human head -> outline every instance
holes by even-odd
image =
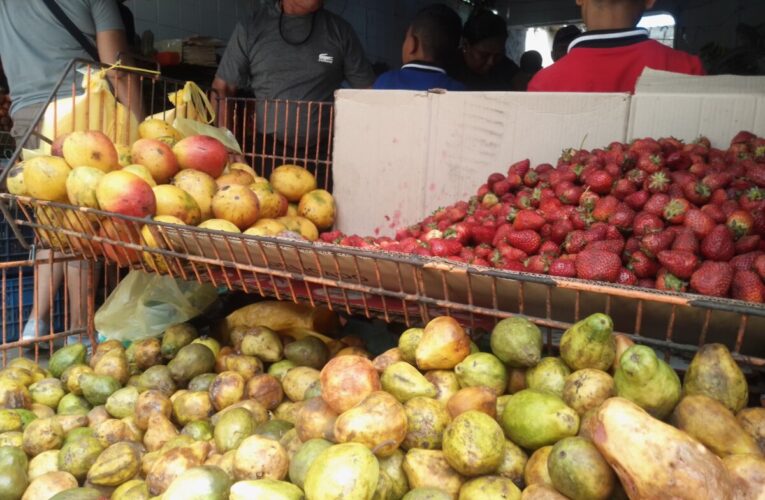
[[[433,4],[422,9],[417,13],[408,30],[402,49],[402,59],[404,63],[419,60],[445,66],[456,53],[460,41],[462,26],[461,20],[456,12],[444,4]]]
[[[306,15],[320,10],[323,6],[324,0],[281,0],[282,9],[286,14],[295,15]]]
[[[637,25],[645,10],[652,8],[656,0],[576,0],[577,5],[580,6],[583,20],[588,30],[621,29],[631,28]]]
[[[581,30],[575,25],[568,25],[558,30],[555,35],[552,47],[551,55],[553,62],[558,60],[567,54],[568,47],[573,40],[581,34]]]
[[[508,35],[506,21],[500,16],[489,10],[482,9],[473,14],[468,20],[463,29],[463,50],[464,60],[470,71],[476,74],[487,74],[506,55],[505,46]]]
[[[543,59],[541,54],[535,50],[531,50],[523,53],[520,60],[520,66],[521,70],[528,74],[534,74],[542,69],[542,63]]]

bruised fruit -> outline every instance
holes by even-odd
[[[548,461],[548,469],[554,488],[573,500],[605,500],[609,499],[614,488],[616,479],[609,465],[600,454],[595,446],[589,440],[579,437],[569,437],[560,441],[553,446]]]
[[[493,353],[503,362],[512,367],[533,367],[541,360],[542,344],[542,336],[538,327],[526,319],[518,317],[512,317],[501,321],[493,328],[491,336],[491,348]]]
[[[391,394],[402,403],[405,403],[411,399],[419,396],[432,398],[436,396],[436,387],[429,381],[414,367],[408,363],[404,362],[399,362],[391,364],[382,374],[381,379],[382,389]]]
[[[350,500],[361,500],[370,499],[376,488],[380,474],[379,462],[367,447],[358,443],[344,443],[329,447],[316,457],[313,463],[309,468],[305,479],[304,490],[307,498],[318,500],[330,500],[341,497]]]
[[[721,344],[706,344],[699,349],[690,364],[683,380],[683,392],[688,395],[703,394],[719,401],[733,412],[737,412],[746,406],[749,396],[746,378],[726,347]]]
[[[468,411],[458,416],[448,426],[444,432],[443,439],[443,450],[446,460],[457,472],[466,476],[475,476],[489,474],[497,470],[502,460],[504,437],[502,429],[496,421],[484,413],[476,411]]]
[[[407,418],[407,433],[401,448],[408,449],[416,448],[427,449],[440,449],[442,445],[443,434],[451,419],[444,406],[436,400],[428,397],[415,397],[406,402],[404,406]]]
[[[334,427],[334,435],[338,442],[357,442],[365,445],[377,455],[382,457],[389,456],[397,449],[407,435],[407,417],[404,407],[392,396],[386,392],[376,391],[368,396],[357,405],[342,414],[336,419]]]
[[[526,370],[525,379],[527,388],[548,392],[557,396],[562,397],[566,379],[571,373],[566,364],[559,358],[548,357],[542,359],[537,365]]]
[[[573,370],[592,368],[606,371],[612,366],[615,356],[616,347],[613,335],[613,323],[610,317],[601,313],[596,313],[578,322],[566,331],[561,339],[560,347],[561,357],[566,364]]]
[[[360,402],[370,394],[381,389],[379,375],[369,359],[360,356],[350,355],[333,358],[328,362],[321,371],[321,396],[333,410],[339,414],[351,408]]]
[[[109,172],[119,167],[119,157],[116,148],[110,139],[103,133],[99,131],[76,131],[69,134],[63,141],[63,156],[67,163],[72,166],[88,166],[96,168],[105,172]]]
[[[678,375],[667,363],[657,357],[656,353],[650,347],[639,345],[632,346],[621,356],[619,369],[614,374],[616,394],[620,397],[633,401],[652,415],[660,419],[668,416],[681,397],[681,387]]]
[[[255,223],[259,215],[259,202],[257,197],[248,187],[237,185],[229,185],[221,188],[213,195],[211,206],[213,215],[217,218],[226,220],[234,224],[240,230],[247,229]]]
[[[615,395],[615,384],[613,378],[606,372],[590,368],[576,371],[567,377],[566,377],[562,394],[564,402],[576,411],[580,416],[595,408],[607,399]]]

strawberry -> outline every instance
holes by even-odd
[[[638,191],[638,187],[634,183],[629,180],[625,178],[621,178],[615,182],[611,191],[611,194],[618,199],[623,201],[631,195]]]
[[[580,253],[586,246],[588,244],[588,240],[585,237],[585,232],[580,230],[575,230],[568,235],[563,243],[563,247],[566,252],[570,254]]]
[[[735,135],[731,141],[731,145],[738,144],[745,144],[750,142],[758,138],[750,132],[746,131],[740,131]]]
[[[659,154],[661,151],[661,145],[655,140],[651,138],[647,138],[643,139],[635,139],[630,145],[628,150],[633,151],[641,155],[646,154]]]
[[[658,172],[651,174],[645,182],[643,187],[647,190],[652,193],[666,193],[669,189],[670,184],[670,180],[667,174],[663,171],[658,171]]]
[[[476,244],[486,243],[487,244],[491,244],[493,240],[496,233],[496,229],[494,227],[481,225],[475,225],[469,230],[471,231],[472,239]]]
[[[561,244],[565,240],[567,235],[574,230],[574,226],[569,219],[561,219],[556,221],[552,225],[551,230],[550,239],[557,244]]]
[[[620,203],[618,199],[612,196],[607,196],[600,199],[595,203],[595,206],[592,212],[592,217],[598,221],[606,221],[615,213],[617,208]]]
[[[570,259],[556,258],[550,265],[548,270],[548,274],[552,276],[565,277],[571,278],[576,277],[576,267],[574,259]]]
[[[635,216],[635,211],[627,206],[628,205],[621,203],[616,210],[608,219],[609,224],[623,231],[627,231],[631,229]]]
[[[648,177],[648,174],[644,171],[636,168],[636,169],[629,170],[626,174],[626,178],[636,185],[642,185]]]
[[[758,303],[762,303],[765,298],[765,287],[760,277],[756,272],[749,270],[740,270],[735,272],[731,289],[731,294],[732,298],[749,302]]]
[[[708,204],[701,207],[701,211],[704,213],[716,224],[724,223],[727,219],[727,217],[720,206],[711,204]]]
[[[728,172],[718,172],[714,173],[709,173],[702,179],[702,183],[708,187],[712,191],[725,188],[733,180],[733,176]]]
[[[684,281],[673,275],[665,269],[662,268],[658,271],[656,279],[656,290],[675,292],[683,293],[687,291],[687,282]]]
[[[699,242],[693,232],[689,230],[684,229],[677,232],[673,243],[671,249],[679,251],[684,251],[696,254],[699,252]]]
[[[700,263],[697,257],[694,253],[685,251],[671,250],[665,250],[659,252],[657,256],[659,263],[672,274],[683,279],[689,279]]]
[[[656,215],[643,211],[636,215],[633,224],[633,235],[640,237],[655,231],[660,231],[665,228],[663,221]]]
[[[530,191],[521,191],[516,197],[515,205],[519,209],[529,209],[538,206],[538,199],[535,199],[534,194]]]
[[[632,270],[638,278],[642,279],[645,278],[654,278],[657,272],[659,267],[656,261],[645,254],[641,250],[633,253],[630,257],[628,268]]]
[[[658,172],[666,166],[666,162],[662,156],[658,154],[644,154],[639,157],[637,164],[637,168],[649,174],[652,174]]]
[[[703,162],[694,162],[689,169],[688,172],[692,174],[697,178],[702,178],[707,175],[710,169],[709,165]]]
[[[724,262],[706,261],[692,274],[690,282],[692,290],[703,295],[719,297],[725,297],[727,296],[733,281],[733,271],[730,265]]]
[[[471,226],[465,222],[459,222],[454,224],[448,228],[444,231],[444,238],[449,239],[455,239],[465,246],[470,240],[472,235],[471,230]]]
[[[650,196],[650,192],[643,190],[632,193],[625,198],[624,199],[624,203],[628,206],[634,210],[642,210],[644,207]]]
[[[511,182],[507,179],[502,179],[491,186],[492,191],[495,195],[499,197],[503,196],[509,192],[511,188]]]
[[[529,254],[532,254],[536,252],[541,244],[541,237],[535,230],[528,229],[518,231],[514,231],[507,236],[507,240],[509,244]]]
[[[641,249],[640,246],[641,245],[640,240],[635,237],[630,237],[625,244],[624,253],[623,251],[625,257],[629,257],[633,253]]]
[[[322,242],[328,243],[332,243],[336,244],[340,242],[344,237],[343,233],[339,231],[335,230],[336,231],[331,231],[320,234],[320,238]]]
[[[529,170],[523,177],[523,183],[525,186],[533,188],[538,184],[539,180],[539,174],[534,170]]]
[[[715,261],[728,261],[732,259],[735,254],[735,246],[731,230],[726,225],[717,225],[702,241],[700,246],[701,254],[707,259]]]
[[[548,240],[542,243],[538,251],[538,253],[546,255],[557,256],[560,252],[559,245],[552,241]]]
[[[751,252],[759,248],[761,243],[762,239],[760,235],[749,235],[739,238],[735,243],[735,250],[736,254],[740,254],[744,253]]]
[[[663,216],[666,221],[671,224],[683,224],[687,211],[691,208],[691,204],[686,199],[676,198],[670,201],[664,209]]]
[[[573,225],[575,229],[585,229],[589,227],[594,221],[590,213],[586,209],[579,208],[573,213],[569,215],[569,219]]]
[[[491,243],[493,247],[498,247],[500,243],[503,243],[507,241],[507,237],[513,230],[512,225],[508,223],[501,223],[497,228],[493,239]]]
[[[666,138],[662,138],[658,140],[660,146],[662,151],[665,155],[682,149],[684,145],[682,141],[673,137]]]
[[[467,206],[454,206],[446,209],[446,217],[450,222],[454,223],[462,221],[467,215]]]
[[[637,286],[641,288],[652,289],[656,288],[656,283],[655,279],[648,278],[644,278],[642,279],[638,279],[638,281]]]
[[[595,170],[590,173],[584,178],[585,182],[585,186],[588,186],[590,190],[598,194],[607,194],[611,191],[614,179],[609,173],[604,170]]]
[[[746,177],[752,182],[759,187],[765,187],[765,165],[757,163],[753,163],[748,165],[746,169]]]
[[[656,232],[650,233],[642,237],[640,241],[640,248],[644,253],[650,257],[656,257],[659,252],[669,249],[674,241],[675,233],[670,231],[660,231]]]
[[[525,230],[529,229],[534,230],[538,230],[546,223],[545,218],[536,211],[526,209],[528,210],[520,210],[516,215],[513,224],[513,228],[516,230]]]
[[[594,223],[589,229],[585,231],[585,237],[588,242],[604,240],[607,236],[608,230],[608,225],[604,223]]]
[[[429,248],[425,247],[418,247],[414,250],[413,254],[420,256],[426,257],[430,257],[433,255],[432,254]]]
[[[765,204],[765,190],[756,187],[752,187],[741,195],[739,199],[739,203],[742,209],[747,210],[751,212],[758,209],[762,209]]]
[[[765,254],[763,251],[756,250],[740,254],[735,256],[730,262],[730,263],[734,270],[751,270],[755,268],[755,263],[758,257]]]
[[[522,177],[526,175],[530,170],[530,159],[526,159],[515,163],[511,165],[508,169],[508,175],[516,174]]]
[[[755,260],[753,266],[754,269],[762,279],[765,279],[765,255],[759,255]]]
[[[522,261],[528,259],[528,254],[522,250],[511,246],[505,243],[498,247],[497,249],[505,261]]]
[[[617,278],[616,283],[623,285],[632,286],[636,285],[638,283],[638,279],[632,271],[624,267],[621,267]]]
[[[716,225],[714,220],[702,210],[691,208],[686,212],[684,221],[683,222],[683,226],[691,230],[697,237],[702,238],[709,234]]]
[[[476,257],[469,262],[474,266],[477,266],[490,267],[490,263],[486,260],[485,259]]]
[[[666,163],[669,168],[676,171],[688,169],[691,165],[691,161],[690,156],[687,152],[683,151],[676,151],[669,154],[666,159]]]
[[[605,251],[619,255],[623,252],[625,245],[625,241],[621,239],[608,239],[604,240],[595,241],[591,242],[586,245],[585,250],[599,250]]]
[[[481,198],[481,205],[486,208],[492,207],[498,204],[500,200],[496,194],[490,192],[486,194]]]
[[[585,191],[582,187],[571,184],[561,191],[559,197],[560,201],[565,204],[570,205],[575,205],[579,204],[581,198]]]
[[[490,187],[488,188],[492,188],[494,184],[505,179],[504,175],[500,173],[493,173],[489,175],[486,184]]]
[[[576,258],[575,265],[578,278],[599,281],[615,282],[618,278],[621,267],[621,262],[619,256],[609,252],[594,250],[586,250],[579,253]]]
[[[726,221],[726,224],[733,233],[735,238],[738,239],[751,233],[754,219],[749,212],[742,210],[736,210],[729,215]]]
[[[535,255],[526,260],[525,264],[527,272],[541,274],[547,274],[550,264],[550,260],[547,256],[541,255]]]
[[[590,191],[585,191],[582,195],[579,200],[579,206],[588,210],[593,210],[599,199],[600,201],[600,196]]]
[[[661,193],[657,193],[650,196],[643,207],[643,211],[659,216],[662,216],[666,206],[670,201],[670,197],[666,194]]]
[[[687,183],[683,187],[683,192],[688,201],[697,205],[700,206],[708,202],[711,197],[711,190],[704,182]]]

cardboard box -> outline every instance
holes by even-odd
[[[765,136],[765,77],[692,77],[649,70],[641,77],[635,97],[625,94],[512,93],[456,93],[342,90],[337,93],[333,165],[334,193],[338,203],[337,229],[349,234],[374,235],[392,235],[396,228],[415,223],[439,207],[469,198],[492,172],[505,172],[510,164],[528,157],[535,164],[556,161],[563,149],[584,147],[590,149],[639,137],[675,136],[688,142],[706,134],[716,145],[725,146],[735,133],[745,129]]]

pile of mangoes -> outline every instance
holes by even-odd
[[[595,313],[564,332],[558,357],[543,357],[543,334],[536,325],[518,316],[497,323],[482,353],[460,324],[451,317],[437,317],[422,328],[409,328],[398,339],[398,345],[374,357],[356,335],[341,337],[337,315],[325,309],[280,302],[259,302],[233,312],[206,338],[189,324],[174,325],[160,338],[146,338],[125,347],[117,341],[101,342],[89,358],[84,344],[71,345],[53,353],[46,370],[26,359],[12,360],[0,375],[0,498],[10,500],[84,500],[108,498],[115,500],[265,499],[280,500],[566,499],[655,498],[708,499],[755,498],[765,490],[765,408],[748,408],[748,382],[726,348],[716,343],[702,347],[693,359],[683,379],[651,349],[614,334],[612,319]]]

